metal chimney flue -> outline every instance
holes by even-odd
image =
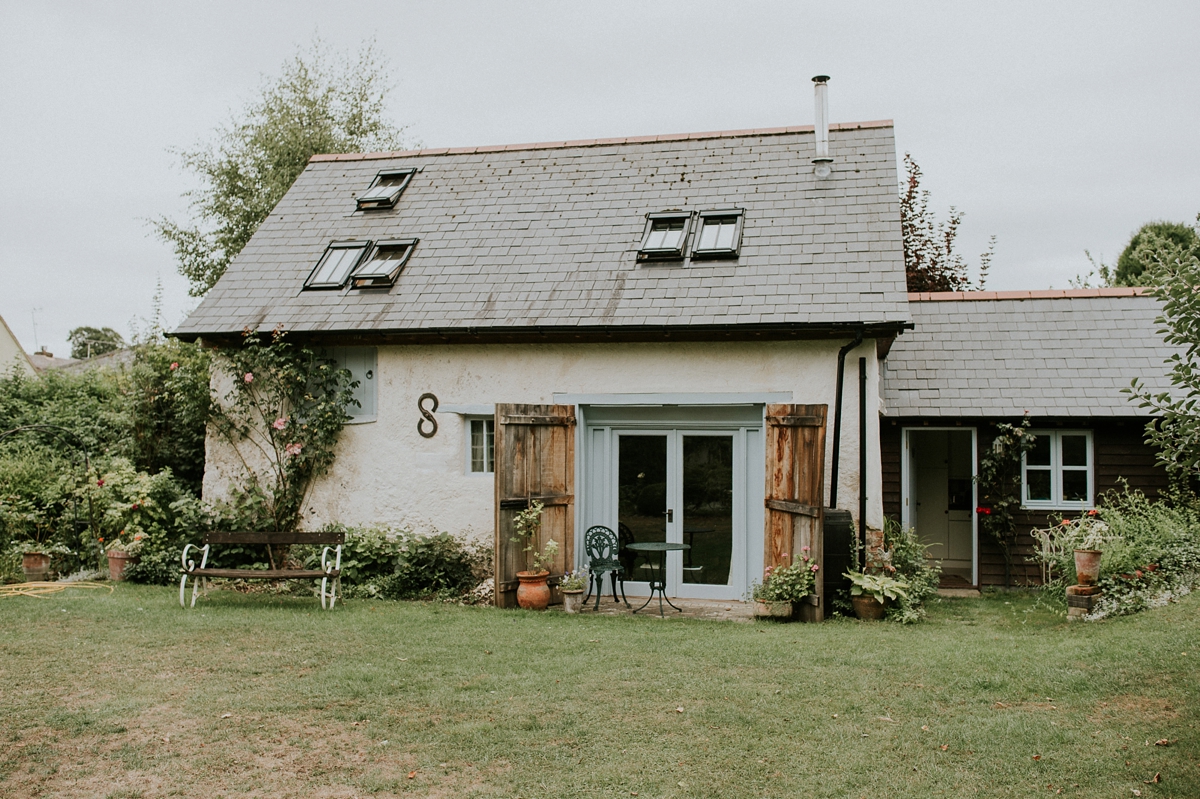
[[[814,85],[816,153],[812,161],[815,166],[814,172],[818,178],[828,178],[832,172],[831,164],[833,160],[829,153],[828,84],[829,76],[819,75],[812,78]]]

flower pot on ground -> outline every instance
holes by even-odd
[[[548,607],[551,596],[550,588],[548,584],[549,571],[532,572],[528,571],[516,572],[519,584],[517,591],[517,600],[519,607],[529,610],[544,610]]]
[[[765,568],[763,581],[754,585],[751,592],[751,598],[754,602],[754,614],[756,618],[766,618],[784,621],[796,618],[795,607],[812,595],[819,566],[808,554],[808,547],[803,547],[801,556],[790,564]]]
[[[581,612],[583,605],[583,599],[584,591],[580,589],[578,590],[570,590],[562,591],[564,608],[565,612],[569,614],[577,614]]]
[[[109,571],[109,579],[113,581],[125,581],[124,571],[130,563],[136,563],[138,560],[137,556],[121,551],[111,550],[106,553]]]
[[[771,619],[782,621],[786,621],[792,619],[794,611],[794,607],[792,601],[770,601],[754,599],[754,615],[756,618]]]
[[[852,596],[851,601],[854,608],[856,617],[861,620],[868,621],[875,621],[883,619],[886,611],[886,604],[877,600],[874,596],[866,594],[856,596]]]
[[[883,574],[856,571],[843,574],[851,582],[851,601],[857,617],[862,620],[878,620],[883,618],[888,604],[892,600],[907,598],[907,591],[910,586],[906,580],[896,578]]]
[[[1078,585],[1091,586],[1097,583],[1099,575],[1102,551],[1094,549],[1074,549],[1074,560]]]
[[[564,609],[567,614],[580,614],[583,604],[584,589],[588,581],[588,575],[586,571],[575,570],[564,575],[558,586],[563,598]]]
[[[35,582],[44,581],[48,578],[50,561],[50,555],[42,552],[23,552],[22,557],[22,566],[25,582]]]

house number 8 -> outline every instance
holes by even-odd
[[[431,438],[436,435],[438,428],[438,424],[432,413],[437,410],[439,403],[438,399],[433,393],[423,393],[418,400],[418,408],[421,414],[424,418],[418,421],[417,428],[420,435],[425,438]],[[432,402],[432,406],[428,409],[424,408],[424,403],[428,400]],[[431,428],[427,431],[424,426],[427,420]]]

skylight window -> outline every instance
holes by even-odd
[[[394,207],[400,196],[409,183],[416,170],[411,168],[396,170],[386,170],[379,172],[371,186],[361,195],[357,199],[357,210],[384,209]]]
[[[638,260],[661,259],[678,259],[683,257],[691,220],[691,212],[664,212],[647,215],[647,222],[642,243],[638,256]]]
[[[371,242],[365,241],[349,241],[347,242],[334,242],[330,244],[305,283],[305,289],[339,289],[344,285],[349,274],[359,262]]]
[[[696,243],[692,251],[692,259],[707,258],[737,257],[739,251],[743,216],[741,210],[701,211]]]
[[[417,238],[399,240],[390,240],[378,242],[370,255],[354,273],[352,279],[352,288],[365,288],[391,287],[414,250]]]

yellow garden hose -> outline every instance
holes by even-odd
[[[103,583],[83,581],[73,582],[42,582],[37,581],[5,585],[0,585],[0,598],[20,596],[31,596],[42,598],[58,593],[70,588],[107,589],[111,594],[115,588],[111,585]]]

